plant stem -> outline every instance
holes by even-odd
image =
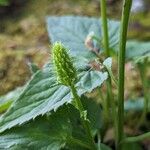
[[[118,65],[119,73],[118,91],[118,111],[117,130],[117,134],[116,149],[118,150],[122,150],[122,144],[120,144],[124,137],[123,124],[124,126],[124,81],[125,63],[125,52],[126,48],[127,32],[129,19],[130,13],[132,2],[132,0],[124,0],[124,6],[122,14],[121,24],[120,31],[120,35],[119,52],[119,67]]]
[[[79,96],[78,95],[76,89],[74,85],[73,85],[69,88],[71,88],[71,91],[75,100],[75,101],[80,113],[82,123],[88,137],[88,139],[92,148],[91,150],[97,150],[94,140],[91,133],[90,128],[88,121],[83,118],[82,115],[84,112],[85,111]]]
[[[102,109],[103,107],[102,115],[103,119],[102,117],[103,122],[103,126],[102,127],[99,131],[99,132],[98,136],[100,134],[101,141],[103,141],[105,134],[106,131],[108,127],[108,122],[109,118],[108,113],[109,115],[109,108],[107,106],[107,102],[103,95],[103,93],[101,89],[99,92],[100,99],[102,100]]]
[[[109,77],[108,82],[110,85],[109,84],[108,88],[110,99],[111,106],[111,110],[113,121],[112,120],[114,127],[114,135],[116,138],[117,134],[117,124],[116,111],[116,107],[113,96],[112,91],[111,77]]]
[[[103,113],[104,123],[106,119],[107,121],[108,117],[108,115],[107,117],[108,113],[107,100],[106,102],[104,95],[103,97],[103,93],[101,89],[100,88],[99,95],[102,102]]]
[[[117,89],[118,87],[118,82],[115,78],[115,77],[112,72],[113,71],[105,66],[108,72],[110,77],[111,77],[111,79],[114,83],[116,87]]]
[[[98,150],[101,150],[101,137],[99,132],[98,134],[98,145],[97,143],[98,147]]]
[[[106,0],[100,0],[100,3],[101,7],[100,5],[101,10],[101,14],[102,22],[101,28],[103,37],[103,46],[105,51],[106,57],[109,57],[109,46],[108,33],[107,22],[106,7]],[[108,122],[109,110],[110,105],[109,100],[110,96],[108,95],[110,95],[108,91],[108,89],[107,92],[105,107],[105,120],[106,124]],[[107,88],[108,88],[109,85],[110,87],[110,83],[107,83],[110,81],[107,81],[106,84],[107,84]]]
[[[125,138],[122,142],[124,143],[135,142],[141,141],[145,139],[150,138],[150,132],[147,132],[147,133],[133,137],[129,137]]]
[[[101,8],[102,25],[103,39],[103,44],[105,51],[106,57],[109,57],[110,56],[109,47],[109,39],[108,28],[107,21],[106,6],[106,0],[100,0]],[[115,129],[116,127],[116,112],[115,112],[116,110],[113,99],[112,90],[112,86],[111,79],[110,76],[106,83],[107,89],[106,106],[105,104],[106,108],[105,107],[106,112],[105,113],[107,121],[106,119],[105,121],[107,124],[109,119],[110,121],[109,116],[109,111],[111,106],[113,117],[113,121]],[[116,132],[116,129],[115,130]]]
[[[138,64],[139,72],[140,70],[140,75],[142,83],[143,88],[144,100],[144,107],[143,112],[141,116],[141,118],[139,122],[138,127],[142,124],[146,117],[146,115],[148,111],[149,99],[147,93],[148,93],[147,88],[146,73],[146,62],[143,66],[143,64]]]
[[[107,57],[109,57],[110,53],[109,55],[109,40],[108,31],[107,22],[106,7],[106,0],[100,0],[101,8],[101,12],[102,22],[102,26],[103,38],[103,42],[105,43],[103,43],[105,51]]]

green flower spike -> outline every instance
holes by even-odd
[[[68,51],[63,45],[61,42],[58,42],[54,43],[52,50],[53,54],[53,58],[54,66],[55,66],[58,79],[58,82],[62,84],[67,86],[71,86],[74,85],[77,78],[76,70],[75,67],[74,67],[70,57],[68,53]]]
[[[75,84],[77,77],[76,69],[74,67],[70,57],[68,53],[68,51],[60,42],[56,42],[53,46],[52,50],[53,52],[53,61],[56,68],[56,70],[58,78],[58,82],[60,82],[62,84],[70,87],[71,91],[77,107],[80,113],[81,118],[83,126],[85,130],[91,145],[92,149],[92,150],[96,150],[97,149],[91,133],[89,124],[86,117],[87,112],[84,108],[81,101],[79,96],[77,92],[77,89],[75,88]]]

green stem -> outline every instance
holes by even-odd
[[[98,145],[97,143],[98,147],[98,150],[101,150],[101,137],[99,133],[98,134]]]
[[[109,57],[109,46],[108,33],[107,22],[106,7],[106,0],[100,0],[101,9],[101,13],[102,23],[101,27],[103,38],[103,47],[105,51],[106,56]],[[107,119],[109,115],[109,110],[110,106],[109,99],[110,98],[108,90],[107,90],[107,93],[105,107],[105,114],[104,112],[105,116],[105,121],[107,124],[109,119]],[[107,89],[108,89],[108,86],[110,86],[110,83],[108,83],[109,81],[106,82]]]
[[[127,32],[129,19],[131,6],[132,4],[132,0],[124,0],[124,7],[123,9],[121,22],[120,35],[119,53],[119,67],[118,65],[119,73],[118,91],[118,111],[117,130],[117,134],[116,149],[118,150],[122,150],[122,144],[120,144],[124,137],[123,124],[124,126],[124,81],[125,63],[125,52],[126,48]]]
[[[139,64],[138,66],[140,73],[140,75],[142,83],[143,88],[144,100],[144,107],[143,112],[141,116],[141,118],[139,122],[138,127],[143,123],[146,117],[146,115],[148,111],[149,100],[147,99],[149,99],[147,94],[148,94],[147,90],[147,86],[146,73],[146,62],[143,66],[143,64]]]
[[[109,48],[109,39],[108,28],[107,21],[106,6],[106,0],[100,0],[101,6],[101,10],[102,24],[103,40],[103,45],[105,50],[106,56],[107,57],[111,56],[110,55]],[[107,105],[106,103],[107,107],[106,105],[107,109],[106,107],[107,112],[106,110],[106,115],[108,118],[108,120],[110,120],[109,117],[109,112],[110,108],[111,108],[113,116],[113,121],[115,129],[115,135],[116,133],[116,112],[115,112],[116,110],[113,99],[112,91],[112,87],[111,78],[109,78],[106,83],[107,87],[107,94],[106,101]],[[106,122],[107,123],[108,123],[107,119]]]
[[[103,42],[105,43],[103,43],[105,51],[107,57],[109,57],[110,53],[109,55],[109,39],[108,32],[107,21],[106,6],[106,0],[100,0],[101,8],[101,12],[102,22],[102,26],[103,38]]]
[[[90,127],[88,121],[83,118],[82,115],[84,111],[85,111],[80,99],[80,98],[77,93],[76,89],[74,85],[73,85],[69,88],[71,88],[71,91],[75,100],[75,101],[80,113],[82,123],[88,137],[88,139],[92,148],[92,150],[97,150],[94,140],[91,133]]]
[[[149,139],[150,137],[150,132],[147,132],[147,133],[137,136],[133,137],[129,137],[125,138],[122,142],[123,143],[136,142],[141,141],[145,139]]]
[[[105,66],[109,74],[109,75],[114,83],[116,87],[117,89],[118,87],[118,82],[115,78],[115,76],[113,74],[112,70],[108,68]]]
[[[111,84],[108,86],[108,90],[110,97],[111,108],[112,116],[113,119],[112,120],[114,127],[114,134],[116,138],[117,134],[117,124],[116,111],[116,107],[113,96],[111,87],[112,87],[111,83],[111,79],[110,76],[108,80],[110,81],[107,83]]]
[[[100,138],[101,136],[101,140],[102,142],[105,135],[105,133],[108,127],[109,115],[108,117],[109,112],[109,108],[107,106],[107,102],[104,96],[103,97],[103,92],[100,88],[99,94],[100,98],[102,101],[102,109],[103,107],[102,115],[103,119],[102,117],[103,121],[103,125],[101,129],[99,131],[100,136],[101,134]]]

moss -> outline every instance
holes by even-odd
[[[41,66],[45,63],[49,56],[48,54],[49,48],[49,44],[45,22],[45,16],[50,15],[80,15],[95,16],[99,16],[100,5],[98,0],[88,0],[84,1],[78,0],[60,0],[62,1],[56,0],[31,0],[22,6],[18,13],[12,14],[8,13],[9,15],[4,17],[0,24],[0,94],[3,94],[12,89],[25,83],[29,77],[30,73],[26,64],[26,61],[29,60],[33,61]],[[150,32],[149,30],[150,20],[146,18],[150,18],[150,13],[146,14],[142,14],[132,15],[131,21],[134,20],[131,24],[129,34],[129,38],[134,38],[142,40],[150,40]],[[119,11],[120,6],[120,2],[118,2],[113,5],[113,8],[111,4],[108,10],[108,14],[110,18],[119,18],[121,9]]]
[[[5,51],[1,51],[0,54],[0,95],[4,94],[11,90],[12,90],[16,87],[24,85],[24,84],[29,78],[31,74],[28,66],[27,63],[29,60],[34,62],[41,66],[44,64],[43,59],[44,58],[48,60],[48,56],[47,53],[44,53],[36,51],[23,51],[17,50],[15,51],[9,50]]]

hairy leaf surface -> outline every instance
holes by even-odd
[[[46,113],[57,109],[65,103],[70,103],[72,99],[72,96],[69,88],[65,86],[58,84],[56,80],[55,74],[51,65],[47,65],[43,70],[40,70],[35,73],[32,77],[32,78],[27,84],[25,88],[17,100],[13,103],[11,107],[0,119],[0,132],[1,132],[14,126],[22,124],[40,115],[44,115]],[[107,74],[105,71],[104,73],[90,69],[91,70],[82,70],[79,74],[79,81],[76,85],[78,89],[79,95],[81,95],[87,92],[90,92],[95,88],[101,85],[107,78]]]
[[[71,128],[67,115],[67,111],[64,109],[60,109],[49,117],[44,116],[37,119],[20,127],[16,127],[9,130],[0,135],[0,149],[33,149],[42,150],[46,149],[55,150],[59,150],[66,145],[67,137],[71,135]]]
[[[57,42],[55,41],[60,41],[66,46],[68,46],[71,51],[72,54],[76,56],[80,56],[81,55],[91,59],[94,57],[95,59],[95,55],[85,46],[85,41],[88,35],[93,32],[96,37],[98,38],[100,43],[97,43],[96,47],[101,50],[103,50],[103,40],[101,28],[101,20],[98,18],[93,18],[74,16],[67,16],[63,17],[48,17],[47,20],[47,27],[49,35],[50,38],[52,43]],[[119,29],[119,22],[110,20],[108,20],[109,36],[110,44],[110,48],[113,48],[118,42],[118,38],[119,32],[118,27]]]
[[[69,104],[59,108],[56,112],[52,112],[51,114],[47,114],[47,116],[39,117],[29,123],[24,124],[19,127],[15,127],[2,133],[0,136],[0,149],[19,150],[33,149],[42,150],[46,149],[55,150],[60,150],[63,146],[63,149],[72,150],[85,150],[87,149],[74,143],[70,142],[70,138],[75,138],[83,142],[88,144],[88,141],[86,141],[85,131],[82,127],[80,123],[80,116],[78,111],[76,108]],[[93,128],[95,125],[96,129],[95,122],[99,122],[98,115],[100,119],[101,113],[101,107],[92,99],[86,98],[88,97],[83,96],[82,101],[84,104],[85,109],[87,109],[88,117],[89,120]],[[102,144],[101,145],[101,149],[104,150],[111,150],[106,145]]]

